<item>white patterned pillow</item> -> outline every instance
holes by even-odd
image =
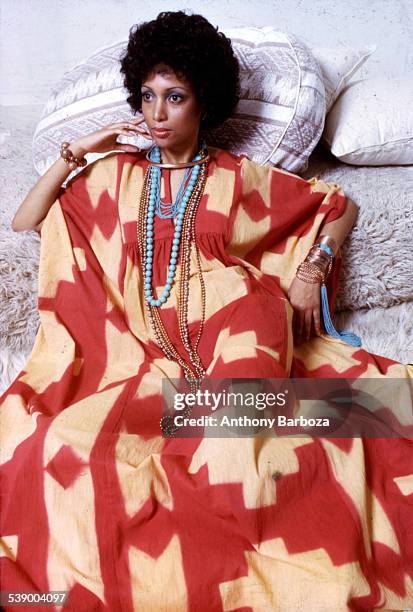
[[[304,44],[292,35],[267,28],[238,28],[223,31],[232,40],[235,53],[240,63],[241,98],[234,113],[222,126],[206,133],[207,144],[229,150],[235,154],[244,153],[259,164],[270,163],[295,173],[306,169],[309,157],[321,136],[325,117],[325,93],[322,75],[317,62]],[[120,72],[119,59],[127,44],[126,40],[99,51],[66,73],[53,90],[45,106],[33,140],[34,163],[39,174],[43,174],[58,157],[60,144],[65,140],[70,141],[110,123],[127,120],[133,115],[126,101],[127,93],[123,87],[123,76]],[[119,141],[132,143],[146,149],[150,143],[141,137],[121,137]],[[103,155],[89,153],[87,161],[93,161]]]

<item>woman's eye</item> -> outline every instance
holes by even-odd
[[[179,94],[171,94],[169,97],[169,99],[171,99],[173,103],[178,103],[182,100],[182,96]],[[142,92],[142,99],[146,101],[148,101],[150,100],[152,96],[150,92]]]

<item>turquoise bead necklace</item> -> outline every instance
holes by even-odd
[[[179,213],[179,207],[182,202],[184,195],[184,187],[187,182],[188,178],[191,173],[189,167],[186,171],[180,185],[175,201],[170,203],[162,203],[160,196],[160,175],[161,173],[160,168],[153,167],[153,169],[158,171],[159,177],[159,181],[157,176],[153,183],[153,190],[155,197],[155,214],[159,217],[164,219],[169,218],[175,219]],[[199,155],[194,159],[200,159]]]
[[[197,180],[200,169],[199,164],[187,169],[181,183],[175,202],[167,204],[162,203],[160,198],[161,168],[154,166],[149,167],[151,177],[146,229],[146,266],[144,272],[144,289],[146,301],[152,306],[160,307],[168,299],[175,277],[183,220],[186,208]],[[161,218],[174,218],[175,228],[169,264],[167,280],[161,298],[155,299],[153,295],[151,284],[153,272],[153,246],[154,218],[155,214]],[[157,164],[161,162],[160,148],[156,146],[149,152],[149,159]],[[192,161],[200,161],[204,156],[199,152]],[[186,189],[184,186],[189,176],[190,177]],[[202,150],[207,145],[201,143]]]

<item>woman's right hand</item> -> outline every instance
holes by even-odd
[[[152,140],[150,133],[143,128],[137,127],[144,121],[143,117],[117,123],[111,124],[71,142],[69,147],[75,156],[82,156],[88,153],[103,153],[115,150],[122,150],[126,152],[137,152],[140,150],[137,146],[117,142],[117,137],[120,135],[130,136],[139,134],[145,138]]]

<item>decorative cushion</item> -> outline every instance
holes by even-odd
[[[309,157],[320,138],[323,129],[325,116],[325,90],[320,68],[306,45],[290,33],[278,31],[271,27],[256,28],[250,27],[223,30],[231,40],[241,68],[241,98],[235,113],[226,123],[224,128],[219,128],[208,135],[207,142],[236,153],[244,152],[257,163],[270,163],[286,170],[297,173],[307,167]]]
[[[325,87],[326,99],[326,114],[327,114],[349,81],[378,47],[375,45],[370,45],[362,48],[336,47],[332,48],[328,47],[311,47],[310,49],[321,69]]]
[[[413,164],[413,114],[411,108],[413,97],[413,79],[376,77],[351,84],[346,88],[334,105],[327,118],[323,139],[323,143],[330,149],[334,156],[349,164],[360,165],[400,165]]]
[[[325,110],[325,99],[323,79],[317,63],[305,45],[293,35],[267,28],[238,28],[224,31],[233,40],[235,52],[239,60],[241,69],[241,99],[233,115],[223,126],[207,133],[206,138],[209,145],[227,149],[237,154],[244,152],[257,163],[270,163],[292,172],[298,172],[306,167],[308,158],[319,140],[324,126]],[[60,143],[64,140],[70,141],[110,123],[131,119],[132,113],[126,101],[127,93],[124,89],[118,60],[128,43],[122,41],[99,51],[66,73],[55,87],[47,101],[33,140],[34,164],[40,175],[58,158]],[[132,143],[142,148],[149,147],[148,141],[140,137],[120,137],[119,141]],[[93,161],[102,155],[90,154],[87,161]]]

